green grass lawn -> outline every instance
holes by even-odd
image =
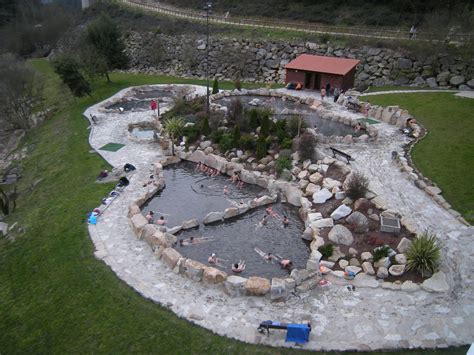
[[[473,181],[474,163],[474,100],[455,96],[451,93],[415,93],[411,94],[398,94],[374,96],[370,96],[371,103],[384,106],[391,105],[397,105],[406,109],[429,130],[427,137],[415,145],[412,156],[415,164],[423,174],[434,182],[443,190],[442,194],[451,205],[465,217],[470,223],[474,223],[474,185]]]
[[[153,83],[196,82],[173,78],[139,75],[113,74],[111,84],[101,82],[94,85],[93,98],[74,100],[64,93],[60,85],[50,87],[51,102],[63,108],[41,126],[28,134],[25,144],[30,153],[22,163],[24,170],[23,177],[18,184],[21,193],[17,211],[8,217],[7,222],[17,221],[27,229],[25,234],[17,236],[15,242],[0,239],[0,352],[5,354],[20,353],[161,353],[177,354],[200,353],[214,354],[269,353],[287,354],[296,351],[250,345],[218,336],[177,317],[167,310],[143,298],[118,279],[104,263],[95,259],[93,255],[94,248],[86,230],[85,219],[87,214],[113,186],[95,183],[96,174],[108,165],[97,155],[89,152],[87,122],[81,114],[89,106],[128,86]],[[51,84],[57,80],[44,60],[34,60],[33,65],[48,75]],[[465,353],[466,347],[440,351],[456,354]]]

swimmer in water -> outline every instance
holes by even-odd
[[[246,267],[245,261],[240,260],[238,263],[233,264],[232,269],[233,272],[236,273],[240,273],[244,271]]]
[[[223,194],[226,195],[230,194],[229,193],[229,190],[227,185],[225,185],[223,190]]]
[[[284,227],[287,227],[289,224],[289,220],[287,216],[285,215],[284,214],[282,221]]]

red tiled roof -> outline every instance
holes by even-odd
[[[341,75],[345,75],[357,65],[361,61],[354,59],[341,58],[333,57],[319,56],[313,55],[303,54],[298,57],[284,66],[287,69],[294,69],[301,70],[334,74]]]

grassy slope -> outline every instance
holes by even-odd
[[[13,243],[0,240],[0,348],[2,353],[123,353],[127,352],[184,353],[289,353],[293,351],[250,345],[217,336],[176,317],[172,313],[141,297],[116,278],[111,270],[93,257],[93,247],[84,224],[85,215],[112,186],[94,184],[96,173],[107,165],[99,156],[89,153],[87,124],[81,114],[85,108],[127,86],[140,84],[179,81],[171,78],[124,75],[113,75],[114,84],[97,84],[94,90],[94,97],[69,102],[58,86],[50,90],[65,108],[27,136],[26,145],[30,147],[30,154],[24,161],[24,177],[19,183],[22,194],[18,202],[18,209],[8,220],[18,220],[28,231]],[[43,70],[51,77],[49,66],[43,60],[33,62],[36,67]],[[464,348],[447,350],[451,353],[466,353]],[[42,178],[34,189],[30,184]]]
[[[470,99],[457,97],[450,93],[421,93],[419,94],[402,94],[371,96],[370,101],[374,104],[386,106],[391,105],[397,105],[406,109],[426,127],[429,132],[426,138],[417,144],[413,151],[413,158],[417,167],[443,190],[443,195],[452,206],[461,213],[469,222],[474,223],[474,186],[472,179],[474,168],[474,100]]]

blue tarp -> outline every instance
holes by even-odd
[[[287,329],[286,343],[287,342],[291,342],[300,343],[300,344],[308,342],[309,339],[310,329],[308,325],[302,324],[288,324]]]

